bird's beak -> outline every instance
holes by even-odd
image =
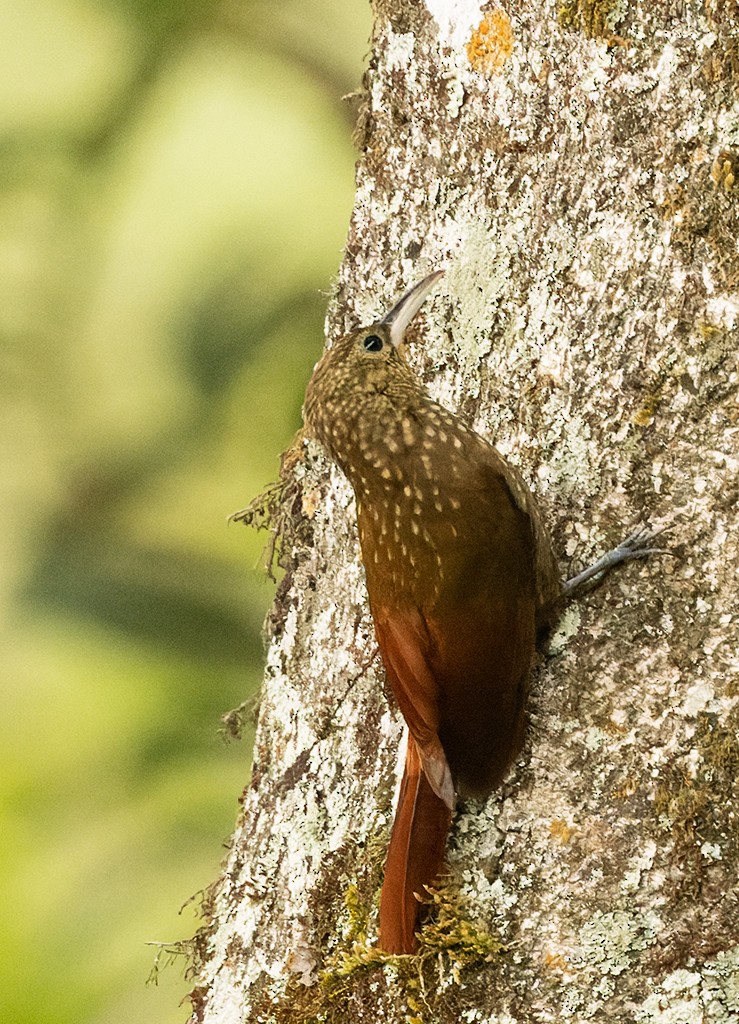
[[[440,270],[432,273],[418,283],[403,295],[381,322],[385,326],[389,327],[390,339],[394,347],[399,347],[403,340],[406,329],[417,313],[428,295],[445,272]]]

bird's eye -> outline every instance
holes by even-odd
[[[369,352],[379,352],[383,347],[383,340],[377,335],[372,334],[367,336],[363,340],[363,345],[365,350]]]

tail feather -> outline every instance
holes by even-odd
[[[424,887],[432,884],[441,871],[452,812],[445,802],[436,795],[423,772],[417,747],[413,737],[409,735],[405,767],[386,863],[380,906],[380,948],[390,953],[413,953],[416,948],[416,934],[421,905],[415,895],[424,896]]]

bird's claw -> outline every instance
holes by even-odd
[[[640,526],[615,547],[607,552],[593,564],[563,584],[562,596],[567,599],[574,597],[585,585],[600,577],[601,579],[613,568],[622,563],[656,554],[674,554],[668,548],[653,546],[652,542],[659,536],[663,535],[673,528],[672,526],[654,528],[647,526]]]

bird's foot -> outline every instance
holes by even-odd
[[[656,538],[664,535],[670,527],[653,529],[649,527],[643,526],[633,532],[622,542],[599,558],[596,562],[563,584],[561,596],[566,600],[572,599],[601,582],[607,573],[616,566],[635,559],[645,558],[655,554],[673,554],[666,548],[655,545]]]

